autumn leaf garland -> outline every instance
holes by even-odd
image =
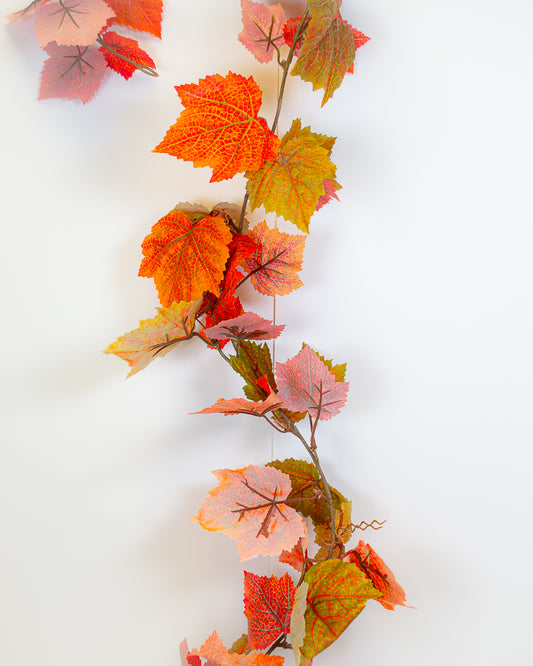
[[[143,243],[139,275],[154,280],[161,306],[155,315],[105,349],[127,361],[132,375],[176,347],[183,349],[194,338],[225,361],[243,380],[244,397],[222,397],[194,414],[259,418],[280,433],[293,436],[304,448],[310,461],[290,458],[259,466],[214,470],[217,481],[193,518],[204,528],[233,538],[241,561],[261,555],[273,557],[291,570],[280,577],[244,572],[244,613],[249,630],[228,649],[214,631],[198,651],[182,642],[180,652],[183,666],[282,666],[285,657],[270,654],[276,649],[292,649],[296,665],[306,666],[343,633],[371,599],[390,610],[405,603],[405,593],[382,558],[365,541],[349,547],[354,532],[367,526],[379,528],[382,523],[352,523],[352,503],[328,482],[319,458],[318,427],[338,415],[347,402],[346,365],[334,363],[305,343],[291,358],[275,363],[267,343],[280,335],[285,327],[246,309],[241,287],[246,283],[265,297],[286,296],[302,286],[301,273],[305,243],[313,215],[336,197],[340,187],[331,157],[336,139],[316,132],[296,118],[283,136],[276,135],[288,74],[297,75],[323,90],[323,105],[340,86],[346,74],[352,72],[355,52],[368,39],[342,19],[339,0],[309,0],[303,16],[287,20],[282,6],[241,0],[243,29],[238,38],[259,63],[277,63],[282,73],[275,116],[270,125],[261,114],[263,92],[253,77],[234,73],[209,75],[197,82],[175,86],[182,105],[181,113],[154,151],[165,153],[199,167],[210,167],[212,183],[244,174],[246,189],[243,204],[223,202],[208,208],[200,204],[181,203],[155,223]],[[247,213],[262,208],[292,223],[300,233],[287,233],[260,221],[250,228]],[[116,12],[119,2],[108,3]]]

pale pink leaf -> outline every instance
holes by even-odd
[[[278,4],[271,6],[267,6],[261,2],[254,2],[250,0],[241,0],[243,29],[239,36],[239,40],[254,56],[260,63],[267,63],[271,61],[275,53],[274,44],[279,47],[285,44],[283,32],[286,19],[282,6]]]
[[[300,538],[306,536],[306,527],[302,516],[290,506],[284,503],[292,489],[289,476],[272,467],[249,466],[243,469],[234,470],[224,469],[213,472],[219,481],[219,485],[209,492],[209,496],[202,505],[198,514],[194,520],[210,531],[220,531],[236,540],[241,561],[260,555],[277,555],[283,550],[291,550]]]
[[[215,326],[208,328],[203,331],[206,336],[212,340],[241,340],[245,339],[254,340],[265,340],[279,337],[286,325],[276,325],[269,321],[252,312],[247,312],[240,316],[222,321]]]
[[[336,415],[345,404],[350,383],[337,381],[334,376],[316,353],[309,347],[305,345],[299,354],[285,362],[276,364],[276,377],[279,397],[283,400],[284,407],[299,412],[308,412],[312,417],[327,420]]]
[[[41,76],[41,84],[39,94],[39,100],[52,98],[79,99],[85,104],[92,98],[98,89],[107,71],[105,58],[96,46],[58,46],[53,42],[46,46],[45,50],[50,57],[45,61]]]
[[[219,399],[215,404],[200,411],[193,414],[216,413],[224,413],[225,415],[246,414],[262,417],[267,413],[280,407],[282,403],[277,394],[273,392],[263,401],[253,401],[240,398],[228,399]]]
[[[53,0],[34,0],[23,9],[5,16],[4,18],[8,23],[12,23],[20,19],[28,17],[34,14],[40,5],[43,5]]]
[[[88,46],[94,44],[100,31],[115,14],[111,8],[102,0],[60,0],[39,5],[36,14],[35,32],[42,47],[52,42],[60,46]]]

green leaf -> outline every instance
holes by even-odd
[[[289,131],[282,139],[279,153],[275,160],[265,162],[259,170],[247,171],[245,175],[248,180],[247,191],[250,197],[252,211],[262,205],[267,212],[274,212],[294,224],[301,230],[308,233],[310,219],[316,209],[320,197],[325,194],[324,180],[335,181],[336,168],[329,158],[335,139],[311,132],[310,127],[301,128],[301,120],[295,119]]]
[[[356,565],[334,559],[315,565],[306,574],[303,581],[309,585],[307,593],[307,606],[304,614],[305,632],[303,643],[298,638],[298,617],[291,618],[291,643],[293,638],[292,633],[293,625],[295,629],[296,644],[302,643],[298,649],[300,653],[297,663],[305,664],[317,654],[326,648],[338,638],[363,609],[367,600],[381,596],[375,589],[370,581]],[[294,612],[297,613],[302,600]],[[295,601],[298,605],[298,596]]]
[[[247,341],[240,341],[237,355],[230,358],[232,368],[246,380],[246,384],[243,388],[245,395],[249,400],[258,401],[264,400],[268,395],[266,391],[257,385],[256,381],[265,375],[271,388],[276,391],[276,384],[272,368],[272,362],[270,352],[266,343],[260,345],[256,343]]]

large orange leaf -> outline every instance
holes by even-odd
[[[177,301],[197,300],[206,290],[218,296],[226,262],[229,256],[228,246],[232,239],[232,235],[223,218],[208,215],[200,219],[192,221],[181,211],[173,210],[156,223],[142,245],[144,257],[139,270],[139,276],[154,278],[161,304],[166,307]]]
[[[331,149],[335,140],[312,132],[309,127],[301,128],[300,119],[295,119],[290,129],[282,139],[279,154],[275,160],[266,162],[259,170],[245,173],[248,180],[247,191],[250,196],[250,205],[253,210],[263,205],[267,212],[274,212],[297,226],[301,231],[308,232],[310,218],[316,210],[320,199],[326,195],[326,183],[334,183],[339,187],[335,180],[336,168],[330,159]]]
[[[356,616],[362,611],[368,599],[380,596],[368,578],[355,565],[336,559],[331,559],[314,566],[305,574],[304,582],[308,585],[305,604],[301,594],[297,592],[291,624],[291,643],[297,646],[295,653],[297,664],[307,664],[315,655],[323,650],[339,637]],[[305,624],[303,642],[301,637],[302,631],[301,614],[303,610]]]
[[[250,274],[250,280],[254,288],[261,293],[268,296],[285,295],[298,288],[303,284],[297,273],[301,270],[306,236],[287,234],[276,229],[270,229],[264,220],[249,233],[252,238],[260,248],[244,261],[245,270]]]
[[[186,654],[186,658],[188,666],[200,666],[200,657],[207,660],[204,666],[282,666],[284,662],[284,657],[269,655],[257,652],[253,652],[248,654],[230,653],[225,647],[215,631],[198,650],[193,649]],[[195,656],[199,661],[194,661]],[[186,647],[182,652],[182,655],[185,651]]]
[[[394,610],[395,605],[400,605],[407,606],[406,602],[406,596],[404,590],[396,580],[393,573],[380,556],[374,551],[370,545],[360,540],[357,547],[345,554],[344,560],[353,563],[366,574],[372,582],[374,586],[382,595],[381,597],[376,599],[385,608],[389,610]]]
[[[104,353],[112,353],[125,360],[129,365],[131,369],[128,377],[143,369],[157,357],[163,356],[176,346],[179,342],[189,337],[195,327],[195,316],[199,303],[182,302],[173,304],[168,308],[159,308],[157,316],[151,319],[141,321],[139,328],[127,333],[108,346]]]
[[[219,479],[219,485],[210,491],[209,497],[203,503],[198,514],[194,520],[210,531],[220,531],[236,540],[241,561],[260,555],[277,555],[283,550],[290,550],[300,538],[306,535],[306,527],[301,515],[284,502],[292,490],[289,477],[273,467],[259,467],[251,465],[243,469],[234,470],[224,469],[212,472]]]
[[[287,573],[281,578],[274,576],[260,576],[244,571],[244,598],[245,614],[248,620],[248,643],[254,649],[263,650],[274,642],[281,634],[290,632],[290,616],[294,600],[295,587],[292,580]]]
[[[212,182],[230,178],[240,172],[258,169],[265,161],[275,158],[279,150],[279,139],[270,131],[265,120],[257,116],[262,101],[262,92],[254,79],[229,72],[226,77],[216,74],[200,80],[198,84],[175,86],[184,108],[180,116],[154,151],[166,153],[193,163],[195,167],[209,166],[213,169]]]
[[[107,4],[112,8],[117,17],[112,21],[139,31],[151,33],[157,37],[161,38],[161,24],[163,0],[106,0]]]

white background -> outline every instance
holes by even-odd
[[[388,519],[383,531],[362,534],[388,562],[417,610],[386,611],[374,601],[317,663],[377,666],[528,666],[533,663],[531,638],[532,470],[531,157],[533,150],[532,46],[533,6],[529,0],[352,0],[343,4],[344,18],[373,39],[358,52],[356,70],[323,109],[311,85],[292,78],[280,128],[283,133],[297,115],[316,132],[339,136],[334,152],[342,198],[314,216],[305,254],[302,289],[277,301],[277,321],[288,325],[275,350],[279,361],[296,354],[303,339],[327,356],[349,364],[350,399],[342,413],[319,430],[320,453],[331,482],[353,500],[355,520]],[[295,441],[272,437],[263,423],[247,417],[187,416],[222,397],[239,396],[242,382],[200,344],[182,348],[125,382],[126,363],[100,352],[114,339],[156,313],[157,299],[152,280],[137,278],[141,242],[153,224],[179,201],[242,200],[243,178],[209,186],[210,171],[151,151],[182,109],[172,86],[230,70],[255,77],[265,90],[264,115],[271,117],[276,68],[258,65],[237,41],[241,13],[238,0],[167,1],[162,40],[142,40],[158,62],[159,79],[136,74],[130,82],[111,75],[92,102],[36,101],[43,54],[29,22],[0,27],[2,233],[0,260],[2,275],[0,536],[1,663],[7,666],[176,666],[181,638],[198,647],[215,628],[228,645],[247,628],[242,610],[242,570],[233,541],[189,522],[215,481],[209,470],[263,463],[273,455],[305,457]],[[248,293],[247,306],[269,315],[272,304]],[[270,561],[256,560],[246,568],[269,573]],[[3,0],[2,12],[20,8],[18,0]]]

